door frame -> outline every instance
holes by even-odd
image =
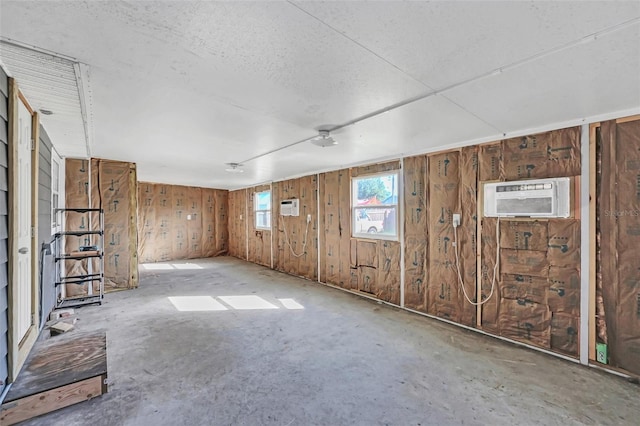
[[[39,334],[39,288],[38,284],[39,268],[38,261],[39,257],[37,216],[38,212],[38,176],[39,144],[39,117],[21,92],[15,79],[9,77],[8,146],[8,175],[9,227],[8,234],[9,238],[8,269],[9,278],[8,295],[8,345],[9,383],[13,382],[21,369]],[[18,139],[19,135],[18,106],[21,101],[32,115],[32,130],[33,148],[31,152],[31,210],[30,214],[32,233],[30,248],[32,254],[31,259],[31,326],[22,339],[17,334],[17,329],[14,325],[16,321],[16,308],[18,301],[18,293],[15,288],[17,284],[17,257],[13,254],[18,252],[17,227],[18,199],[18,170],[16,166],[18,155]]]

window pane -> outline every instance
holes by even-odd
[[[270,210],[271,208],[271,198],[270,191],[266,191],[264,192],[256,193],[255,202],[256,203],[255,208],[257,210]]]
[[[380,238],[389,237],[393,238],[398,236],[398,224],[397,211],[399,186],[398,173],[394,171],[390,173],[353,179],[352,194],[353,198],[352,203],[353,215],[352,234],[362,236],[367,235],[375,239],[374,234],[379,234]]]
[[[396,172],[388,175],[377,176],[366,178],[359,178],[354,180],[353,202],[353,206],[372,205],[370,206],[381,205],[397,205],[398,201],[398,177]]]
[[[383,221],[383,230],[382,234],[387,235],[397,235],[397,208],[395,207],[391,207],[385,211],[385,215]]]
[[[52,194],[52,226],[57,226],[57,219],[58,213],[56,213],[55,209],[58,208],[58,194]]]
[[[384,228],[385,222],[390,210],[395,210],[395,208],[389,208],[379,207],[368,207],[356,208],[354,211],[354,233],[366,233],[370,234],[387,233]],[[395,234],[395,224],[393,230],[391,234]]]
[[[51,172],[52,178],[52,191],[58,192],[59,190],[59,164],[54,160],[52,160],[52,168]]]
[[[270,228],[271,226],[271,212],[267,211],[260,211],[256,212],[256,227],[259,228]]]

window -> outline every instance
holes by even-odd
[[[60,166],[61,160],[56,154],[52,152],[51,167],[51,215],[52,231],[55,232],[59,231],[60,223],[59,214],[56,214],[56,209],[61,207],[61,177],[62,171]]]
[[[264,191],[262,192],[255,193],[254,198],[255,223],[256,229],[260,229],[271,230],[271,195],[270,191]]]
[[[363,238],[387,239],[398,240],[398,211],[399,175],[397,171],[370,176],[352,178],[352,236]]]

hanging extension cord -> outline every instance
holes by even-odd
[[[284,216],[280,216],[282,223],[285,237],[285,241],[289,247],[291,252],[293,256],[297,258],[302,257],[305,253],[305,249],[306,249],[309,224],[311,222],[310,215],[307,216],[305,235],[301,254],[296,254],[289,240],[284,219]]]
[[[494,292],[496,278],[499,267],[499,257],[500,243],[499,238],[500,218],[498,215],[496,226],[496,261],[493,270],[493,275],[491,283],[491,288],[489,296],[485,300],[478,302],[473,302],[469,297],[466,291],[463,279],[461,274],[458,250],[457,229],[459,222],[454,222],[454,245],[456,261],[456,266],[459,284],[461,285],[465,298],[472,306],[481,306],[491,299]]]

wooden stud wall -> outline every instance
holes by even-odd
[[[190,187],[144,182],[140,182],[138,189],[138,207],[139,256],[143,263],[184,259],[191,259],[217,256],[226,253],[228,241],[228,191],[208,188]]]
[[[580,313],[580,186],[581,160],[580,127],[573,127],[444,152],[405,158],[403,162],[403,222],[404,265],[400,265],[400,244],[396,242],[351,238],[350,178],[395,169],[388,165],[375,165],[339,170],[273,184],[273,268],[372,296],[399,305],[400,269],[404,272],[404,307],[443,318],[528,344],[544,348],[577,358],[581,315],[594,316],[595,311]],[[500,231],[496,239],[497,219],[482,217],[482,191],[484,182],[571,176],[573,194],[570,218],[544,220],[506,219],[500,220]],[[284,228],[291,234],[294,251],[302,246],[306,209],[317,214],[319,255],[312,254],[301,264],[285,243]],[[284,227],[279,212],[280,199],[302,198],[303,188],[310,186],[317,188],[319,199],[303,203],[299,219],[289,218]],[[469,298],[476,302],[484,300],[491,294],[491,299],[479,308],[467,302],[460,286],[452,243],[455,239],[451,224],[451,215],[460,212],[463,220],[457,232],[460,272]],[[257,243],[249,243],[258,252],[250,256],[252,261],[268,266]],[[245,195],[237,198],[236,212],[242,211],[251,200]],[[492,281],[498,243],[500,262],[492,292]],[[390,258],[392,266],[381,279],[379,270]],[[593,359],[594,336],[590,336],[590,359]],[[380,284],[388,279],[390,284],[381,292]],[[595,286],[590,293],[590,301],[595,299]],[[590,318],[590,330],[594,329],[594,320]],[[526,233],[528,245],[521,244]],[[595,183],[591,182],[592,198]],[[593,211],[590,219],[595,224]]]
[[[247,237],[248,241],[248,261],[268,267],[271,267],[271,247],[272,241],[271,234],[271,230],[257,229],[255,218],[255,194],[259,192],[270,190],[270,185],[263,185],[247,189],[247,208],[248,212],[247,217],[248,233]],[[278,219],[273,214],[271,220]]]
[[[247,227],[245,222],[247,219],[247,190],[243,189],[242,190],[230,191],[228,196],[229,208],[228,224],[229,234],[229,255],[246,260],[247,258]]]

